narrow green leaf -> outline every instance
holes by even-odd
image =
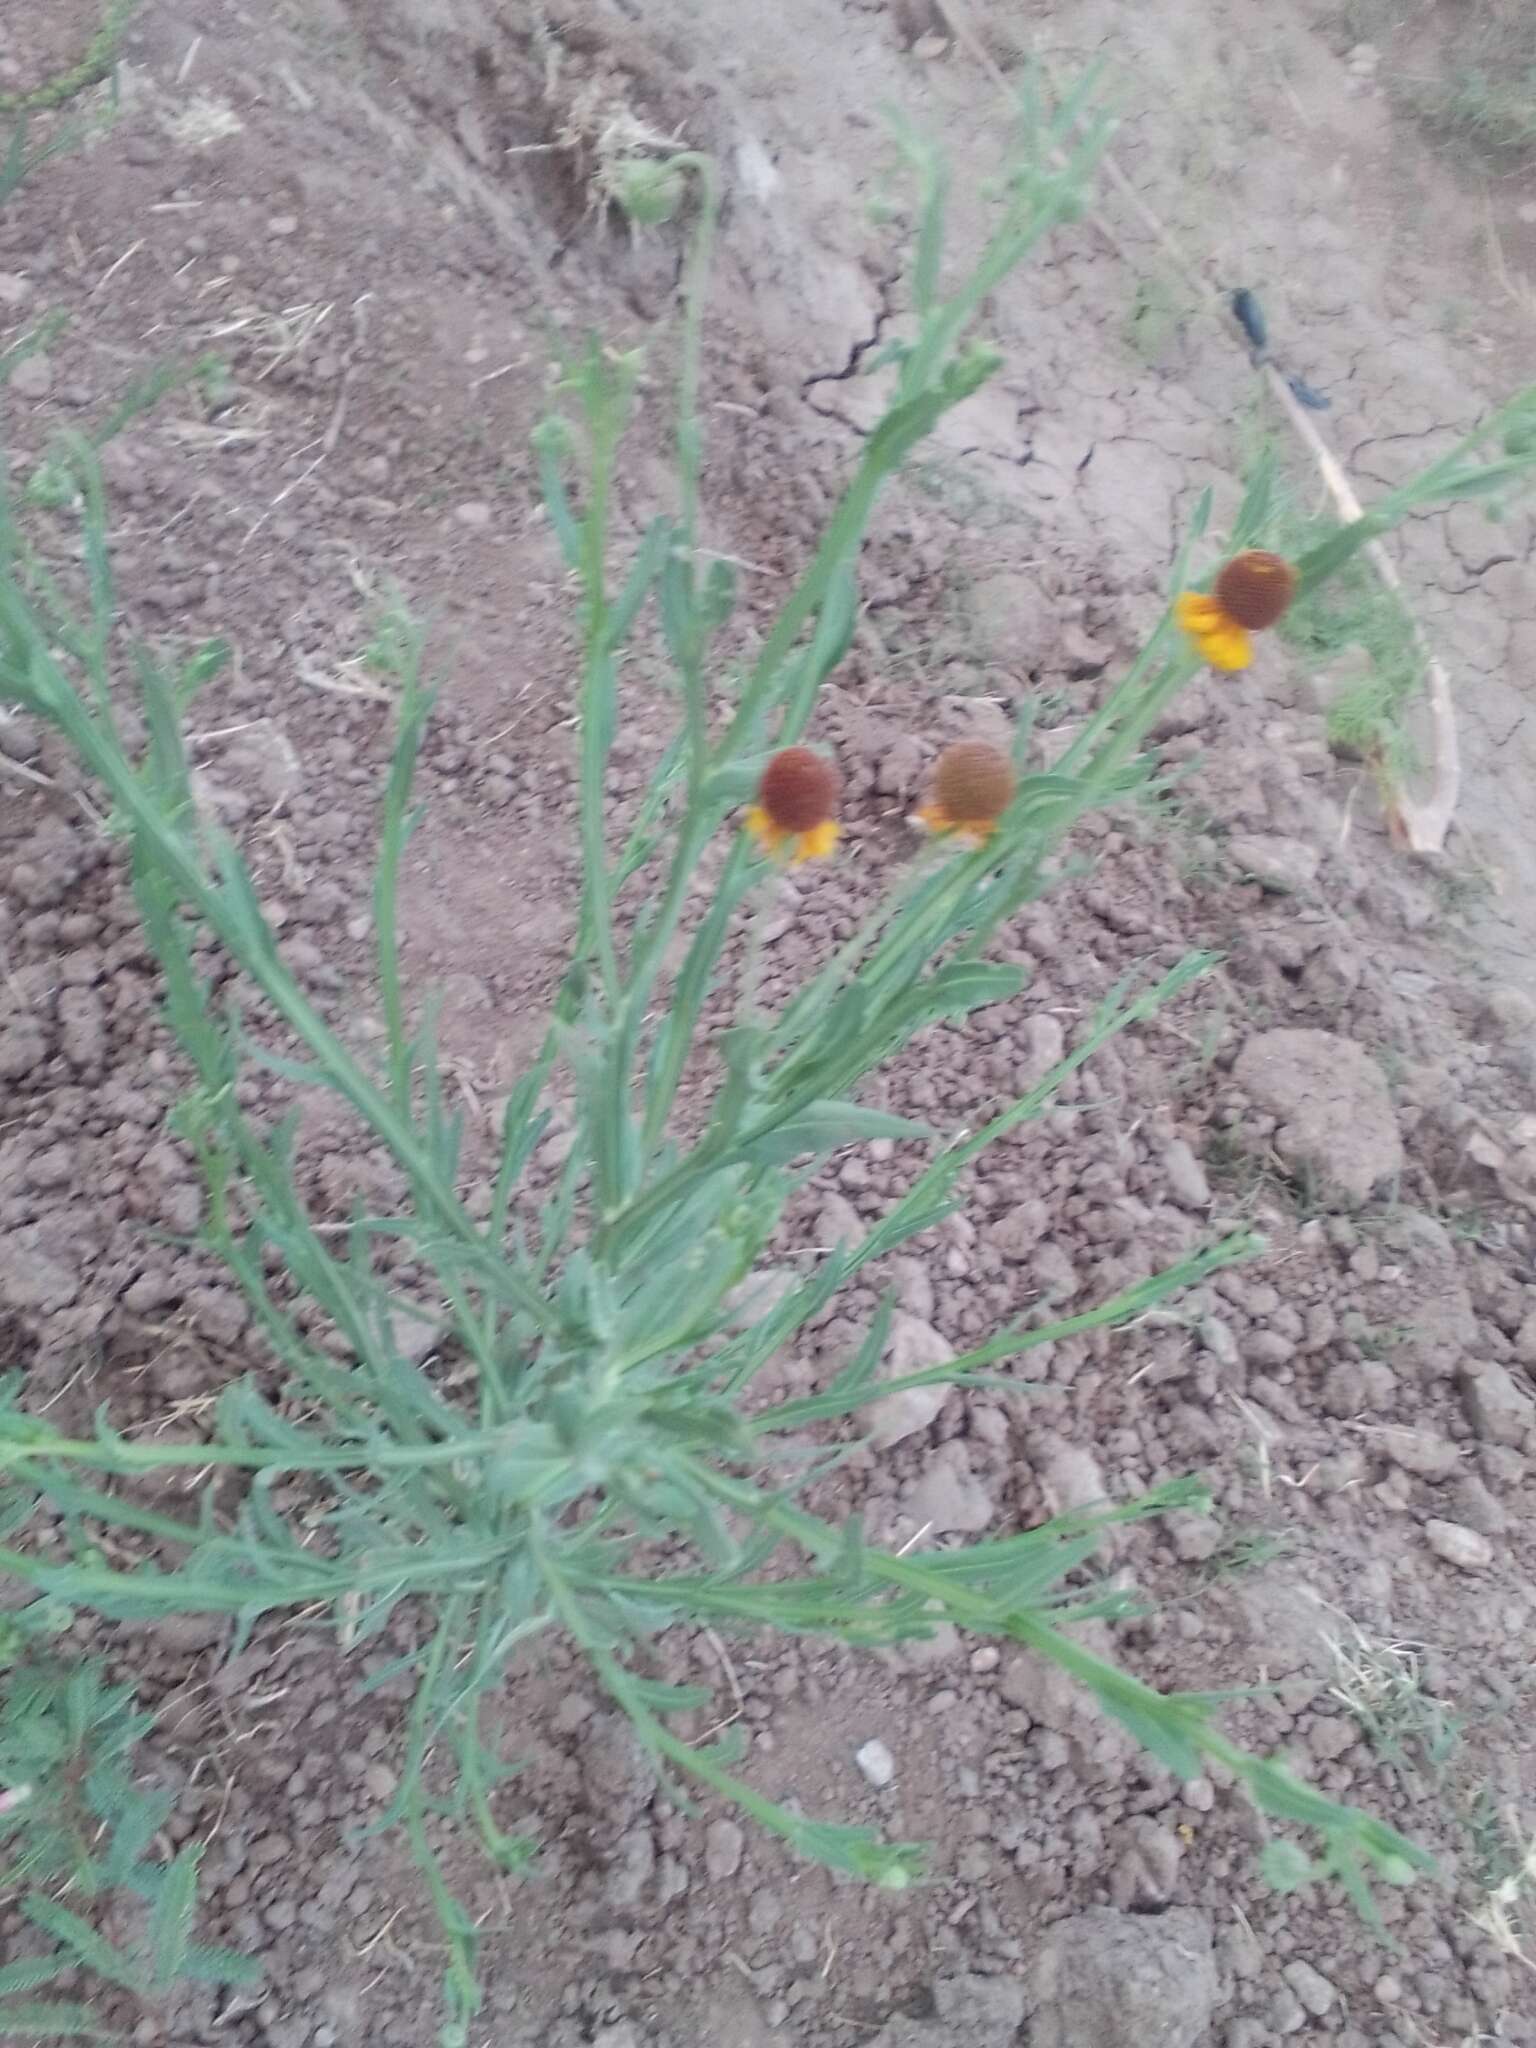
[[[0,1998],[13,1997],[16,1993],[35,1990],[56,1979],[72,1966],[69,1957],[56,1952],[49,1956],[23,1959],[0,1967]]]
[[[1297,1845],[1287,1840],[1275,1838],[1266,1843],[1261,1854],[1260,1863],[1262,1874],[1275,1891],[1288,1894],[1300,1889],[1319,1873],[1318,1868]]]
[[[169,1991],[180,1977],[188,1948],[196,1903],[201,1847],[191,1844],[179,1852],[167,1869],[151,1918],[149,1933],[154,1983],[161,1992]]]
[[[141,1994],[145,1988],[142,1973],[130,1959],[103,1937],[86,1921],[55,1900],[33,1895],[22,1901],[22,1909],[27,1918],[70,1950],[76,1960],[110,1982]]]
[[[818,1154],[848,1144],[880,1138],[932,1141],[940,1135],[930,1126],[847,1102],[828,1100],[809,1103],[780,1125],[748,1138],[736,1148],[738,1157],[755,1165],[779,1165],[805,1154]]]

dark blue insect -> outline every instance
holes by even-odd
[[[1325,411],[1331,408],[1331,399],[1311,385],[1303,378],[1298,375],[1289,375],[1287,381],[1291,392],[1301,404],[1315,411]]]
[[[1230,304],[1233,315],[1253,348],[1256,360],[1262,359],[1268,351],[1267,326],[1261,305],[1256,295],[1247,288],[1239,288],[1230,294]]]

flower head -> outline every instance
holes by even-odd
[[[836,766],[807,747],[796,746],[780,750],[768,762],[759,785],[756,803],[747,811],[747,828],[765,853],[793,864],[831,854],[840,833],[835,813],[842,782]]]
[[[1175,604],[1175,615],[1203,658],[1213,667],[1229,673],[1246,668],[1252,657],[1250,633],[1274,626],[1284,614],[1295,596],[1298,581],[1294,567],[1280,555],[1263,550],[1247,550],[1232,558],[1218,573],[1211,593],[1184,592]]]
[[[1283,556],[1264,550],[1247,550],[1233,557],[1219,572],[1214,583],[1214,596],[1229,618],[1248,631],[1264,630],[1277,624],[1289,607],[1297,591],[1297,571]]]
[[[985,843],[1012,799],[1017,782],[1013,766],[1005,751],[984,741],[957,741],[944,750],[936,765],[930,799],[916,812],[917,821],[936,835],[955,834],[975,847]]]

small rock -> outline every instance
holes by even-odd
[[[592,2038],[591,2048],[640,2048],[639,2037],[633,2024],[626,2020],[600,2029]]]
[[[1258,1034],[1245,1044],[1233,1068],[1234,1079],[1258,1107],[1281,1121],[1273,1141],[1277,1154],[1291,1170],[1313,1176],[1324,1195],[1350,1206],[1361,1206],[1379,1187],[1396,1179],[1404,1165],[1403,1147],[1386,1082],[1379,1066],[1355,1042],[1330,1032],[1307,1029],[1279,1029]]]
[[[1102,674],[1112,658],[1114,649],[1092,637],[1079,622],[1068,620],[1061,627],[1058,644],[1061,663],[1072,680],[1087,680]]]
[[[747,1918],[749,1927],[754,1934],[767,1935],[775,1932],[785,1918],[785,1908],[781,1896],[776,1892],[758,1889],[754,1892],[748,1910]]]
[[[106,1020],[101,995],[92,987],[71,987],[63,990],[59,999],[58,1011],[61,1028],[61,1045],[66,1058],[77,1067],[89,1069],[101,1065],[106,1049]]]
[[[391,1344],[396,1353],[411,1364],[422,1365],[437,1348],[442,1336],[442,1319],[430,1310],[402,1300],[390,1312],[388,1321]]]
[[[22,398],[35,401],[45,398],[52,390],[53,372],[50,360],[45,353],[38,352],[24,358],[12,371],[9,380],[9,388]]]
[[[1173,1199],[1183,1207],[1203,1212],[1210,1208],[1212,1199],[1210,1186],[1205,1170],[1188,1144],[1182,1140],[1173,1140],[1163,1150],[1161,1162],[1164,1176]]]
[[[876,785],[878,793],[895,797],[905,796],[916,787],[922,775],[925,757],[922,745],[912,734],[902,734],[895,739],[882,758],[877,772]]]
[[[1193,1908],[1175,1907],[1157,1916],[1121,1913],[1111,1908],[1095,1907],[1050,1928],[1031,1975],[1035,2009],[1029,2048],[1197,2048],[1206,2041],[1219,1990],[1209,1920]]]
[[[620,1839],[606,1886],[608,1901],[616,1907],[627,1908],[637,1904],[655,1870],[655,1843],[650,1827],[643,1823],[632,1828]]]
[[[552,1724],[557,1734],[566,1735],[574,1734],[591,1719],[595,1710],[594,1703],[587,1695],[574,1691],[564,1695],[556,1705],[552,1717]]]
[[[903,1501],[905,1514],[935,1535],[954,1532],[977,1533],[991,1526],[995,1511],[990,1496],[971,1471],[964,1444],[957,1439],[941,1446]]]
[[[1250,1331],[1242,1341],[1241,1350],[1245,1363],[1258,1368],[1271,1368],[1289,1363],[1295,1354],[1296,1346],[1291,1340],[1274,1330],[1261,1329]]]
[[[740,1870],[744,1848],[744,1831],[734,1822],[723,1818],[712,1821],[706,1832],[705,1862],[708,1875],[712,1880],[719,1881],[734,1876]]]
[[[1266,2017],[1271,2033],[1286,2037],[1299,2033],[1305,2027],[1307,2017],[1304,2007],[1288,1985],[1282,1984],[1271,1995],[1266,2008]]]
[[[1050,1303],[1065,1303],[1079,1292],[1081,1280],[1066,1251],[1054,1241],[1047,1241],[1037,1248],[1030,1263],[1032,1277],[1043,1299]]]
[[[1524,992],[1513,988],[1502,987],[1490,990],[1484,999],[1480,1020],[1481,1029],[1489,1036],[1500,1040],[1527,1036],[1536,1030],[1536,1002]]]
[[[891,1784],[895,1775],[895,1761],[888,1747],[877,1739],[870,1739],[855,1753],[855,1764],[869,1784],[877,1789],[883,1789]]]
[[[1461,1522],[1482,1535],[1492,1538],[1504,1535],[1508,1529],[1510,1516],[1476,1474],[1466,1474],[1456,1487],[1452,1505]]]
[[[1101,1468],[1089,1449],[1051,1434],[1044,1434],[1036,1439],[1032,1455],[1040,1488],[1049,1514],[1054,1517],[1105,1505],[1109,1499],[1109,1490]]]
[[[868,1406],[869,1439],[876,1449],[886,1449],[928,1427],[937,1416],[949,1392],[948,1383],[941,1382],[880,1397]],[[894,1379],[949,1363],[955,1355],[952,1347],[931,1325],[900,1311],[893,1317],[884,1366],[885,1376]]]
[[[286,238],[296,234],[299,224],[298,217],[290,213],[271,216],[267,223],[267,233],[274,238]]]
[[[922,1260],[909,1255],[893,1258],[890,1262],[890,1274],[898,1307],[922,1321],[930,1320],[934,1312],[936,1301],[932,1278]]]
[[[1492,1546],[1488,1539],[1474,1529],[1439,1519],[1431,1519],[1425,1525],[1425,1536],[1431,1550],[1444,1561],[1466,1571],[1483,1570],[1491,1565],[1493,1558]]]
[[[482,531],[489,528],[493,519],[493,507],[482,501],[465,501],[455,508],[454,517],[461,526],[474,531]]]
[[[1008,1259],[1018,1261],[1026,1259],[1040,1242],[1049,1224],[1049,1212],[1043,1200],[1033,1198],[1021,1203],[987,1226],[983,1232],[984,1240]],[[1536,1334],[1536,1316],[1531,1324]]]
[[[858,1212],[847,1197],[834,1190],[824,1196],[815,1224],[815,1238],[819,1248],[832,1249],[840,1245],[855,1246],[864,1236],[864,1227]]]
[[[225,1617],[218,1614],[185,1614],[161,1617],[145,1628],[154,1643],[181,1654],[191,1654],[218,1643],[225,1632]]]
[[[1180,1840],[1170,1829],[1160,1828],[1149,1816],[1139,1816],[1118,1829],[1112,1840],[1114,1859],[1109,1882],[1111,1902],[1121,1911],[1159,1911],[1169,1905],[1176,1885],[1182,1850]]]
[[[398,1777],[395,1770],[381,1760],[374,1760],[365,1767],[361,1780],[362,1788],[367,1797],[378,1804],[385,1805],[394,1798],[398,1789]]]
[[[1492,1361],[1475,1361],[1465,1364],[1462,1375],[1463,1403],[1471,1426],[1481,1439],[1515,1448],[1521,1447],[1536,1424],[1536,1398],[1502,1365]]]
[[[1214,1316],[1202,1317],[1198,1327],[1198,1334],[1203,1345],[1222,1367],[1230,1370],[1240,1365],[1241,1355],[1236,1335],[1230,1324]]]
[[[1331,2010],[1337,1998],[1335,1987],[1305,1960],[1296,1960],[1283,1967],[1282,1976],[1307,2012],[1314,2017],[1321,2018]]]
[[[1027,2003],[1024,1985],[1008,1975],[985,1977],[970,1975],[935,1981],[933,1995],[942,2043],[965,2042],[968,2048],[1011,2048],[1025,2019]]]
[[[1456,1470],[1461,1461],[1461,1449],[1452,1441],[1430,1432],[1407,1427],[1388,1427],[1382,1432],[1381,1446],[1390,1461],[1401,1468],[1432,1481],[1443,1480]]]
[[[21,1080],[47,1061],[48,1043],[41,1029],[30,1022],[19,1022],[0,1031],[0,1080]]]
[[[1241,873],[1254,880],[1270,893],[1289,894],[1303,892],[1315,882],[1320,864],[1318,851],[1303,841],[1274,835],[1248,834],[1235,836],[1228,841],[1229,857]]]
[[[80,1283],[78,1273],[43,1249],[36,1226],[0,1234],[0,1309],[51,1313],[70,1306],[78,1298]]]
[[[1064,1058],[1065,1038],[1061,1023],[1054,1017],[1041,1011],[1026,1019],[1020,1033],[1022,1057],[1014,1068],[1014,1082],[1021,1092],[1038,1084]]]
[[[1319,1718],[1308,1731],[1307,1741],[1310,1752],[1318,1761],[1331,1762],[1345,1754],[1355,1745],[1357,1734],[1356,1726],[1344,1715]]]
[[[17,308],[25,304],[32,296],[32,288],[28,280],[18,274],[0,271],[0,307]]]

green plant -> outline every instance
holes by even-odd
[[[63,71],[31,87],[22,90],[0,94],[0,115],[20,115],[60,107],[109,75],[115,64],[124,35],[140,0],[103,0],[99,22],[80,58]]]
[[[75,1971],[145,1999],[162,1999],[181,1982],[252,1983],[261,1973],[248,1959],[192,1941],[200,1850],[190,1845],[166,1862],[151,1854],[174,1805],[171,1791],[143,1786],[135,1775],[135,1752],[154,1720],[134,1707],[131,1687],[108,1685],[100,1659],[65,1662],[54,1651],[50,1637],[70,1619],[68,1610],[41,1603],[0,1618],[0,1905],[17,1906],[38,1933],[37,1953],[0,1962],[0,2037],[106,2036],[88,2005],[32,1995]],[[97,1912],[105,1903],[135,1908],[143,1924],[132,1942],[110,1941],[78,1907]]]
[[[1126,346],[1150,367],[1162,364],[1199,308],[1199,299],[1191,287],[1174,272],[1158,270],[1140,275],[1121,329]]]
[[[177,714],[219,661],[212,648],[177,677],[118,640],[101,479],[86,443],[63,444],[81,511],[84,595],[68,599],[8,514],[0,528],[0,692],[57,726],[108,795],[192,1086],[175,1116],[206,1181],[202,1241],[245,1288],[281,1377],[227,1386],[199,1444],[67,1436],[9,1392],[0,1419],[12,1535],[0,1563],[46,1594],[124,1618],[200,1609],[236,1614],[242,1633],[271,1611],[330,1609],[344,1649],[392,1633],[415,1691],[395,1802],[448,1936],[446,2041],[462,2043],[478,2000],[475,1924],[450,1889],[426,1825],[443,1808],[472,1822],[497,1867],[519,1868],[531,1850],[497,1820],[498,1788],[513,1767],[485,1733],[483,1714],[513,1655],[551,1629],[574,1641],[670,1781],[731,1799],[800,1853],[892,1888],[912,1882],[922,1852],[769,1800],[740,1775],[731,1735],[692,1743],[674,1724],[708,1695],[655,1677],[651,1640],[668,1625],[781,1629],[874,1646],[926,1635],[947,1621],[1054,1659],[1181,1776],[1212,1760],[1232,1772],[1270,1819],[1314,1832],[1318,1858],[1276,1841],[1265,1865],[1281,1885],[1332,1874],[1368,1912],[1370,1874],[1401,1880],[1428,1860],[1389,1828],[1323,1797],[1224,1736],[1205,1694],[1160,1695],[1083,1647],[1070,1623],[1122,1611],[1120,1597],[1070,1585],[1108,1525],[1204,1499],[1195,1483],[960,1550],[894,1555],[804,1508],[800,1496],[845,1454],[827,1426],[934,1384],[1012,1384],[991,1369],[1043,1342],[1129,1319],[1256,1246],[1240,1232],[1075,1317],[1007,1329],[942,1368],[881,1380],[891,1302],[830,1386],[750,1413],[743,1398],[764,1364],[853,1279],[959,1205],[965,1172],[1113,1036],[1175,997],[1210,963],[1188,958],[1152,985],[1115,990],[1053,1074],[973,1130],[935,1130],[860,1104],[859,1084],[928,1026],[1018,999],[1025,977],[986,958],[991,940],[1042,887],[1073,823],[1145,783],[1142,741],[1201,664],[1168,613],[1050,773],[1023,775],[992,839],[973,852],[940,840],[901,872],[861,925],[775,1013],[763,1005],[750,935],[776,872],[738,832],[705,904],[696,905],[699,865],[776,750],[799,740],[856,627],[858,549],[879,490],[928,432],[998,367],[997,354],[968,337],[991,292],[1054,224],[1074,214],[1100,135],[1079,140],[1080,96],[1029,128],[977,266],[948,290],[942,275],[945,173],[936,155],[903,138],[921,193],[908,334],[879,353],[890,394],[811,561],[744,669],[719,652],[735,596],[730,564],[698,547],[700,325],[714,198],[702,180],[686,275],[677,444],[681,510],[653,524],[620,574],[610,567],[609,501],[641,365],[593,344],[566,369],[536,448],[549,518],[579,594],[583,655],[577,689],[582,886],[577,936],[541,1054],[509,1095],[488,1205],[461,1195],[461,1127],[443,1098],[431,1028],[403,985],[395,910],[416,758],[430,708],[419,628],[402,614],[370,650],[397,697],[398,738],[383,805],[375,899],[383,1060],[372,1070],[310,1004],[283,957],[238,850],[196,807]],[[763,1258],[789,1195],[830,1152],[879,1137],[910,1147],[911,1184],[858,1244],[841,1244],[775,1305],[742,1324],[739,1291]],[[343,1237],[316,1225],[298,1191],[294,1118],[269,1128],[246,1113],[239,1081],[255,1067],[335,1096],[395,1162],[405,1193],[395,1214],[356,1213]],[[615,820],[607,792],[623,650],[653,598],[672,666],[678,730],[634,816]],[[1521,465],[1478,437],[1297,565],[1308,589],[1416,503],[1490,490]],[[557,1066],[575,1089],[575,1143],[542,1201],[524,1190]],[[192,1521],[147,1508],[114,1481],[178,1465],[222,1476]],[[398,1319],[427,1313],[455,1370],[444,1377],[402,1354]],[[114,678],[126,650],[148,737],[131,757],[114,716]],[[212,994],[198,955],[211,942],[238,971],[250,1019]],[[1272,474],[1260,467],[1232,536],[1244,546],[1266,521]],[[392,1286],[384,1254],[401,1246],[432,1281],[429,1299]],[[98,1526],[141,1549],[136,1561],[109,1565],[92,1540]],[[61,1519],[61,1545],[27,1534],[33,1502]],[[1210,513],[1206,497],[1173,574],[1177,593]],[[323,1344],[295,1320],[296,1297],[327,1318]],[[705,1018],[735,983],[733,1014],[716,1029]],[[1536,416],[1535,394],[1484,431]]]
[[[1380,47],[1382,79],[1391,102],[1418,120],[1429,135],[1489,167],[1507,172],[1536,156],[1536,20],[1525,0],[1464,0],[1442,22],[1417,19],[1392,0],[1343,0],[1332,24],[1341,46],[1367,42]],[[1405,30],[1412,38],[1411,69],[1400,63],[1394,47]]]
[[[1406,75],[1392,81],[1392,93],[1437,138],[1466,149],[1473,157],[1506,171],[1536,157],[1536,20],[1522,0],[1483,0],[1469,19],[1459,19],[1438,54],[1440,61],[1433,73]]]
[[[1378,1638],[1351,1622],[1345,1635],[1325,1638],[1334,1662],[1333,1696],[1347,1709],[1383,1760],[1399,1771],[1422,1765],[1438,1773],[1448,1760],[1463,1725],[1425,1685],[1420,1645]]]
[[[1396,782],[1415,766],[1405,717],[1423,687],[1425,666],[1411,618],[1399,595],[1382,584],[1362,557],[1347,562],[1335,577],[1302,593],[1280,625],[1281,636],[1323,682],[1328,736],[1336,748],[1382,764]],[[1337,520],[1306,513],[1288,484],[1276,483],[1266,543],[1285,555],[1299,555],[1337,529]]]

